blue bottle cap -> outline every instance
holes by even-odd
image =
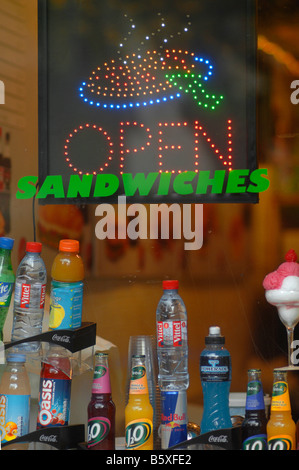
[[[26,361],[26,356],[24,354],[12,353],[7,356],[7,362],[12,362],[25,363]]]
[[[13,247],[14,243],[14,239],[6,237],[0,237],[0,248],[9,249],[10,251]]]

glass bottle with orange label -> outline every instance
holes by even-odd
[[[144,355],[134,355],[132,358],[131,377],[129,395],[129,400],[125,410],[125,441],[126,449],[131,450],[153,450],[153,409],[149,397],[147,378]]]
[[[289,391],[287,380],[287,372],[284,370],[278,370],[274,370],[274,378],[272,396],[270,419],[267,424],[267,430],[268,450],[296,450],[296,425],[292,418]]]

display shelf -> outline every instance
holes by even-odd
[[[21,444],[37,443],[53,447],[58,450],[64,450],[77,449],[79,448],[79,444],[85,440],[85,428],[83,424],[79,424],[77,425],[61,426],[45,428],[40,429],[16,438],[11,441],[2,444],[1,448],[9,450],[12,447],[17,447]]]
[[[241,430],[241,426],[237,425],[230,428],[214,430],[200,435],[193,438],[180,443],[170,448],[170,450],[236,450],[240,450],[242,445]]]
[[[88,356],[87,350],[94,347],[96,343],[96,323],[90,322],[82,322],[81,327],[73,330],[66,329],[56,330],[50,330],[27,338],[23,340],[6,343],[2,343],[2,359],[1,363],[5,363],[5,355],[9,351],[17,350],[17,346],[21,344],[39,341],[38,342],[58,345],[69,351],[69,358],[71,362],[71,373],[72,377],[93,369],[93,350]],[[26,363],[31,372],[39,374],[41,362],[52,363],[47,358],[47,352],[41,347],[39,351],[33,353],[25,350],[21,352],[26,354]],[[85,351],[84,357],[82,359],[82,351]],[[69,374],[69,372],[63,370],[63,372]]]
[[[50,330],[34,336],[29,337],[25,339],[8,343],[4,343],[4,349],[7,350],[21,344],[32,342],[45,342],[59,345],[63,347],[73,353],[80,351],[87,348],[95,345],[96,341],[96,323],[88,322],[82,322],[81,327],[73,330],[68,329],[54,330]]]
[[[93,369],[93,350],[96,343],[96,324],[89,322],[83,322],[80,328],[72,330],[65,329],[59,330],[50,330],[34,336],[26,338],[25,340],[6,343],[2,343],[3,357],[10,351],[17,351],[17,346],[25,343],[36,342],[59,345],[64,348],[71,362],[71,378]],[[58,450],[71,449],[79,449],[79,444],[85,441],[85,424],[73,424],[65,426],[57,426],[35,430],[6,443],[2,443],[2,449],[10,450],[12,447],[25,446],[29,451],[32,446],[41,444],[49,446]],[[46,348],[42,344],[40,350],[35,353],[25,351],[27,367],[34,375],[40,374],[41,362],[52,363],[47,359]],[[57,367],[57,363],[52,365]],[[67,371],[62,371],[69,374]]]

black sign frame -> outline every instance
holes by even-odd
[[[51,30],[53,35],[53,28],[57,15],[51,15],[49,5],[52,0],[38,0],[38,26],[39,68],[39,163],[38,178],[38,187],[41,188],[49,175],[60,176],[59,168],[52,168],[52,154],[58,155],[51,148],[56,137],[57,130],[53,124],[57,116],[53,113],[52,100],[56,95],[51,84],[53,69],[53,59],[54,53],[51,49]],[[70,204],[103,203],[101,202],[116,203],[119,195],[125,195],[127,203],[135,202],[148,203],[174,202],[183,203],[257,203],[259,199],[258,193],[246,191],[228,193],[225,189],[229,174],[226,169],[222,193],[213,192],[209,186],[206,193],[196,192],[195,187],[185,194],[173,190],[172,180],[168,191],[158,191],[159,174],[151,193],[141,195],[139,190],[134,194],[126,192],[122,184],[122,177],[118,175],[120,183],[119,188],[112,194],[106,195],[102,192],[94,198],[95,175],[89,195],[83,195],[78,194],[74,197],[67,195],[68,174],[63,174],[64,197],[56,194],[54,187],[51,194],[37,196],[39,204]],[[226,6],[227,15],[232,15],[233,5],[241,4],[246,16],[243,20],[243,38],[245,50],[243,69],[243,95],[245,111],[244,118],[243,141],[239,153],[244,153],[245,165],[237,166],[237,169],[247,169],[249,176],[244,178],[245,185],[249,184],[250,173],[257,169],[256,129],[256,9],[256,0],[228,0],[227,2],[223,2]],[[66,0],[66,3],[83,3],[88,0]],[[63,99],[64,89],[57,93],[57,99]],[[210,170],[210,178],[214,177],[216,171],[214,167]],[[107,0],[94,0],[100,5]],[[232,29],[235,25],[236,18],[232,17]],[[225,20],[220,15],[219,22]],[[219,0],[207,0],[211,3]],[[193,181],[197,181],[197,173]],[[61,149],[63,149],[63,142],[61,141]],[[114,170],[110,174],[115,175]],[[163,2],[168,5],[167,0]]]

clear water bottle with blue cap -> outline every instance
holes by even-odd
[[[0,341],[3,341],[3,330],[9,308],[10,306],[12,293],[15,280],[15,276],[13,271],[11,257],[11,251],[14,244],[14,240],[10,238],[6,237],[0,237]]]
[[[221,329],[217,326],[213,326],[209,328],[209,334],[205,339],[205,348],[202,352],[200,358],[200,375],[203,392],[203,414],[200,427],[202,433],[232,427],[232,424],[229,409],[229,394],[231,382],[231,357],[229,352],[225,347],[225,337],[221,335]]]

